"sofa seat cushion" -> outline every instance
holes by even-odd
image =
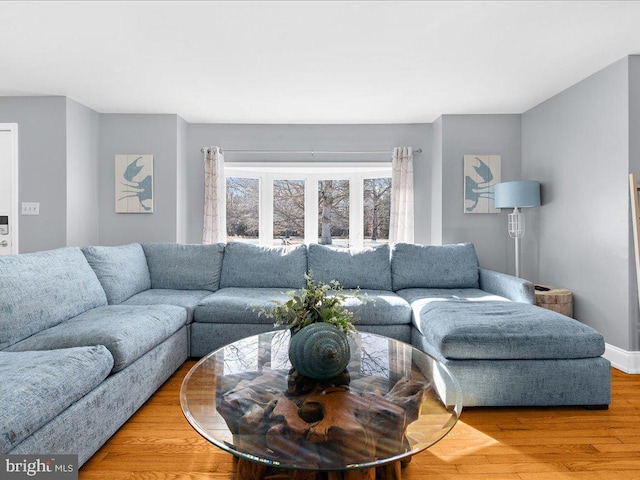
[[[0,256],[0,351],[5,348],[40,331],[53,326],[93,308],[107,304],[107,299],[99,281],[79,248],[70,247],[55,250],[18,255]]]
[[[456,301],[431,302],[422,309],[420,320],[421,329],[427,342],[434,346],[444,358],[459,360],[564,359],[591,358],[601,356],[604,352],[604,341],[602,336],[590,327],[558,313],[528,304],[514,302],[492,301]]]
[[[219,288],[220,276],[224,252],[224,244],[220,243],[214,244],[188,244],[166,243],[143,243],[142,247],[146,255],[151,281],[151,289],[206,290],[215,291]]]
[[[5,454],[10,451],[30,435],[95,388],[107,377],[113,366],[113,358],[107,349],[102,346],[40,351],[12,352],[0,352],[0,432],[0,454]]]
[[[195,309],[194,316],[194,322],[213,323],[265,324],[273,324],[273,319],[257,315],[261,309],[266,309],[275,305],[277,301],[285,302],[289,298],[282,288],[240,288],[231,287],[221,289],[202,300]]]
[[[432,302],[453,301],[475,302],[490,301],[502,301],[509,302],[507,298],[492,294],[479,289],[467,288],[463,289],[429,288],[413,288],[397,291],[397,295],[401,297],[409,303],[412,311],[412,324],[416,328],[424,335],[425,333],[422,328],[421,318],[423,312]]]
[[[390,291],[364,289],[366,290],[360,290],[360,294],[356,297],[347,290],[342,291],[346,298],[343,305],[348,310],[354,312],[354,325],[357,329],[359,325],[406,325],[411,323],[412,313],[410,305],[401,297]]]
[[[324,283],[329,283],[334,280],[338,281],[344,289],[355,288],[381,290],[392,290],[391,281],[390,249],[388,244],[383,244],[374,248],[356,249],[344,249],[317,244],[311,244],[308,248],[308,268],[313,274],[313,278]]]
[[[163,289],[150,289],[135,295],[124,302],[123,305],[175,305],[186,308],[187,314],[187,323],[193,322],[193,313],[196,306],[203,299],[210,295],[213,292],[205,290],[185,290]]]
[[[139,306],[131,305],[114,305],[96,308],[49,329],[40,332],[10,347],[10,351],[44,350],[95,345],[105,345],[114,359],[113,372],[120,371],[168,338],[186,323],[186,310],[181,307],[170,305]]]
[[[151,288],[151,283],[149,271],[145,254],[141,245],[136,243],[119,246],[91,246],[83,248],[83,252],[88,262],[95,272],[106,294],[109,304],[120,304],[135,294]]]

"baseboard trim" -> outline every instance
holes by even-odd
[[[615,346],[605,343],[605,352],[603,357],[610,361],[613,367],[626,373],[631,374],[640,374],[640,351],[627,351]]]

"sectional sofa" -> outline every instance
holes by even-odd
[[[75,453],[83,464],[189,356],[200,357],[229,342],[274,328],[258,311],[287,296],[286,291],[304,286],[304,273],[310,270],[319,281],[337,280],[347,289],[359,287],[368,301],[350,295],[346,306],[356,312],[356,328],[409,342],[441,360],[462,384],[464,406],[543,405],[607,406],[610,401],[610,363],[601,357],[605,349],[602,336],[580,322],[535,306],[532,283],[480,267],[472,244],[433,246],[399,244],[355,252],[315,245],[271,249],[242,243],[198,245],[152,243],[105,247],[70,248],[0,258],[0,453]]]

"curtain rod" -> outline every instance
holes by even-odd
[[[310,155],[319,154],[388,154],[392,153],[392,150],[382,150],[360,151],[348,151],[326,150],[252,150],[230,149],[223,149],[224,152],[238,153],[261,154],[277,153],[286,154],[312,154]],[[412,153],[418,154],[422,153],[422,148],[414,149]],[[205,151],[207,147],[202,147],[201,152]]]

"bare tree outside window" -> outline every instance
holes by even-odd
[[[365,242],[370,241],[371,243],[388,242],[389,233],[391,182],[391,178],[377,178],[373,179],[364,179],[364,228]]]
[[[319,221],[318,230],[320,234],[319,244],[334,245],[349,247],[349,180],[324,180],[318,182],[318,202]]]
[[[274,244],[296,244],[304,242],[305,206],[305,180],[273,180],[273,222]]]
[[[226,198],[227,236],[229,241],[244,241],[252,243],[258,243],[259,235],[259,179],[236,177],[226,177]]]

